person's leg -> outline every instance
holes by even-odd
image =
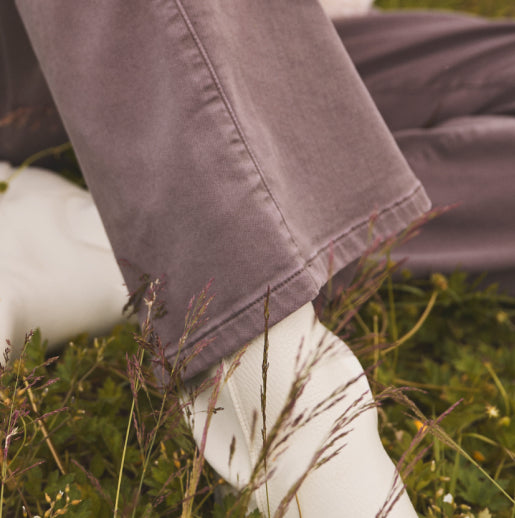
[[[50,0],[44,4],[19,0],[17,4],[117,256],[130,291],[139,288],[141,272],[168,280],[161,295],[168,314],[155,325],[170,357],[176,355],[185,310],[192,295],[198,292],[214,277],[216,296],[210,307],[210,320],[189,338],[181,353],[187,356],[199,339],[216,337],[216,341],[192,362],[186,375],[194,375],[232,353],[263,331],[262,310],[267,287],[271,286],[270,307],[272,326],[315,297],[328,278],[331,261],[334,271],[341,270],[369,247],[369,217],[377,214],[373,238],[395,233],[428,208],[428,201],[385,126],[347,56],[328,18],[315,0],[301,2],[181,0],[145,4],[120,0],[72,5],[65,0]]]
[[[335,270],[344,267],[368,247],[370,215],[376,214],[375,236],[383,236],[399,230],[428,207],[427,198],[406,164],[354,70],[325,14],[314,0],[300,3],[269,1],[177,1],[147,3],[120,1],[73,4],[60,0],[40,4],[22,0],[17,3],[117,255],[133,265],[123,270],[131,290],[139,286],[137,271],[168,278],[164,297],[168,314],[156,327],[171,356],[176,354],[184,311],[190,297],[213,275],[218,288],[207,329],[191,337],[188,349],[203,336],[217,336],[214,345],[204,350],[188,376],[209,367],[263,331],[262,311],[267,285],[270,289],[271,325],[283,320],[315,297],[327,278],[331,258]],[[307,481],[301,497],[304,507],[318,510],[323,503],[337,516],[362,495],[371,469],[386,476],[373,489],[373,513],[387,496],[395,470],[380,446],[374,412],[370,409],[359,422],[367,437],[361,447],[377,453],[384,468],[378,471],[371,456],[364,474],[356,464],[357,487],[342,475],[359,444],[349,445],[340,465],[334,459]],[[321,382],[331,378],[345,383],[337,366],[349,363],[349,376],[362,371],[342,344],[343,360],[322,366],[311,393],[312,404],[320,404],[328,391]],[[320,436],[293,436],[287,444],[292,450],[317,448]],[[304,334],[305,312],[301,312],[293,333],[296,338],[285,351],[292,358]],[[281,406],[284,396],[279,386],[268,391],[269,408]],[[260,394],[256,381],[245,387],[249,410]],[[244,364],[254,377],[261,370],[261,359],[249,355]],[[285,488],[282,479],[275,479],[271,490],[277,502]],[[280,379],[285,358],[274,356],[274,380]],[[224,426],[237,430],[242,421],[230,418],[229,409],[222,419]],[[336,484],[319,484],[319,473]],[[325,414],[318,422],[330,427]]]
[[[290,489],[304,474],[318,449],[339,434],[344,434],[323,456],[342,446],[342,452],[324,466],[313,472],[298,489],[286,516],[299,517],[298,505],[306,518],[322,514],[328,518],[341,516],[342,508],[355,517],[375,517],[382,507],[386,510],[399,498],[388,516],[403,518],[415,517],[414,511],[391,462],[383,448],[377,430],[377,414],[364,372],[356,358],[344,343],[324,328],[316,318],[312,305],[307,304],[270,329],[266,416],[269,436],[273,436],[274,425],[286,402],[291,386],[309,370],[309,377],[291,413],[287,417],[268,457],[268,471],[276,471],[268,482],[271,509],[274,513]],[[6,337],[19,346],[23,340],[23,334],[32,327],[39,327],[51,346],[85,329],[96,334],[119,320],[126,296],[122,280],[91,197],[88,193],[50,172],[29,167],[12,181],[0,200],[0,239],[4,246],[0,250],[0,343],[4,346]],[[260,432],[262,426],[260,402],[264,338],[262,334],[252,341],[241,358],[241,363],[227,380],[216,403],[218,409],[209,428],[205,453],[206,460],[234,487],[241,488],[250,478],[250,474],[257,463],[262,442]],[[211,393],[207,390],[197,397],[191,409],[194,435],[200,445]],[[296,417],[321,406],[331,406],[304,426],[292,425]],[[263,511],[268,507],[262,476],[258,476],[259,483],[252,501]],[[14,171],[8,164],[0,161],[0,181],[7,179]],[[231,367],[233,357],[222,360],[225,375]],[[302,368],[302,362],[314,362],[313,368]],[[278,442],[291,432],[295,433],[278,447]],[[36,257],[27,250],[37,251]],[[277,450],[285,450],[278,457]]]
[[[459,203],[458,207],[428,223],[419,236],[399,249],[394,256],[398,259],[408,257],[407,266],[417,275],[426,275],[432,271],[452,272],[457,266],[476,274],[487,272],[486,282],[499,281],[502,289],[515,294],[515,185],[513,181],[515,158],[515,22],[507,20],[494,22],[475,17],[445,13],[402,12],[388,13],[384,12],[361,18],[335,21],[338,32],[407,160],[426,188],[435,207]]]

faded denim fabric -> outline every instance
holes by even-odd
[[[186,354],[201,338],[216,337],[188,369],[188,377],[202,371],[264,331],[263,304],[270,286],[270,326],[316,297],[328,278],[331,260],[334,273],[361,255],[372,239],[396,233],[429,208],[429,201],[394,140],[348,56],[333,26],[315,0],[297,2],[270,0],[162,0],[144,3],[134,0],[97,0],[79,3],[62,0],[18,0],[17,5],[66,131],[72,142],[130,290],[139,288],[143,272],[167,280],[162,295],[168,314],[155,324],[171,358],[175,355],[189,299],[213,277],[215,297],[207,324],[191,337],[182,353]],[[16,66],[7,73],[8,88],[18,81],[27,89],[31,80],[19,80],[20,67]],[[372,237],[369,233],[369,218],[376,214]]]

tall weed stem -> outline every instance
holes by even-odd
[[[268,361],[269,339],[268,335],[269,325],[269,315],[270,317],[269,307],[270,287],[268,287],[264,310],[265,327],[264,336],[263,358],[262,367],[262,379],[263,383],[261,393],[262,432],[263,445],[265,445],[267,440],[266,406],[267,388],[267,377],[269,365]],[[267,456],[265,455],[263,462],[265,477],[265,488],[268,518],[271,516],[268,486],[268,475]]]
[[[436,302],[438,295],[438,290],[434,290],[426,307],[424,311],[419,319],[410,331],[400,338],[393,343],[393,345],[383,350],[385,354],[394,350],[395,350],[402,345],[417,333],[427,319],[433,308]]]
[[[119,501],[123,471],[128,444],[133,418],[135,406],[135,398],[133,397],[130,410],[127,426],[123,450],[120,465],[116,494],[113,518],[116,518],[118,513],[119,507]],[[140,349],[139,364],[141,366],[143,361],[144,355],[144,349]],[[136,376],[135,385],[135,392],[137,392],[139,388],[139,380]]]

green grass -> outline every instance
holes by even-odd
[[[362,286],[340,298],[336,297],[325,310],[325,321],[331,328],[349,318],[344,331],[347,341],[370,369],[370,380],[378,393],[382,386],[413,388],[407,393],[412,403],[403,402],[404,393],[396,393],[380,407],[380,427],[385,447],[396,460],[408,450],[404,465],[414,462],[406,484],[421,517],[487,516],[485,508],[496,518],[514,518],[515,506],[508,496],[515,494],[515,299],[498,294],[493,288],[481,291],[466,281],[465,274],[457,273],[448,278],[438,277],[430,281],[408,279],[393,284],[388,282],[363,305],[358,316],[351,317],[357,296],[363,293]],[[23,360],[2,374],[0,382],[0,422],[5,423],[0,435],[4,446],[7,431],[13,437],[3,465],[3,516],[57,516],[60,508],[68,517],[110,517],[118,499],[118,516],[172,517],[177,516],[228,516],[228,509],[237,502],[231,496],[215,506],[213,493],[223,482],[205,465],[199,468],[200,479],[191,488],[196,455],[194,442],[181,417],[180,403],[174,389],[163,394],[154,384],[148,361],[148,333],[128,324],[116,328],[109,336],[91,341],[85,336],[77,337],[55,362],[46,360],[39,333],[33,335]],[[194,493],[190,514],[184,515],[184,498]],[[397,349],[378,348],[373,345],[396,343],[403,343]],[[459,401],[458,405],[441,420],[436,419]],[[147,358],[137,376],[143,351]],[[410,339],[402,340],[415,328],[419,330]],[[394,301],[395,326],[392,317],[390,301]],[[433,304],[430,313],[424,312],[431,300]]]
[[[437,302],[414,337],[381,358],[383,362],[374,377],[382,384],[415,388],[409,396],[429,419],[440,415],[457,402],[461,402],[441,423],[442,429],[458,444],[511,496],[515,495],[515,383],[515,299],[499,295],[493,288],[482,292],[466,281],[465,274],[457,272],[448,279],[444,291],[434,287],[430,281],[410,281],[394,284],[391,293],[387,287],[362,310],[362,319],[367,328],[380,330],[379,341],[392,341],[389,300],[393,292],[397,325],[401,336],[414,327],[434,294]],[[445,437],[434,438],[429,451],[416,465],[408,480],[408,488],[418,510],[424,516],[456,516],[462,504],[470,507],[475,514],[485,507],[496,517],[514,517],[515,507],[481,471],[456,451]],[[382,416],[382,433],[387,448],[397,459],[408,446],[421,422],[407,419],[401,405],[387,405]],[[454,507],[443,503],[443,497],[449,493],[459,505]],[[356,332],[361,335],[364,331],[358,324]]]
[[[376,0],[376,5],[385,9],[424,8],[451,10],[461,11],[491,17],[515,17],[515,4],[509,0]]]
[[[38,331],[30,338],[24,358],[0,374],[0,441],[2,445],[0,517],[44,516],[99,517],[125,516],[169,517],[190,516],[224,518],[239,501],[233,496],[213,497],[223,483],[202,461],[182,416],[175,386],[164,394],[155,384],[149,362],[154,344],[150,343],[149,331],[128,324],[115,328],[109,336],[94,339],[84,335],[75,338],[56,360],[47,360],[43,340]],[[414,280],[407,273],[399,283],[387,278],[378,292],[371,293],[357,314],[353,313],[366,286],[358,286],[344,297],[336,297],[324,310],[325,323],[334,330],[347,323],[340,331],[368,368],[373,388],[379,395],[384,387],[405,388],[408,392],[386,389],[391,397],[380,408],[380,427],[384,445],[395,460],[404,456],[404,466],[410,466],[407,487],[421,517],[515,518],[515,298],[500,295],[494,288],[480,290],[461,272],[447,278],[436,277],[431,280]],[[497,0],[380,0],[383,7],[418,7],[453,8],[490,16],[515,16],[515,4]],[[72,161],[65,175],[80,179]],[[201,312],[206,299],[200,299],[197,310]],[[244,516],[243,506],[233,516]],[[186,495],[195,495],[186,503]]]

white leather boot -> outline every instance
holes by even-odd
[[[123,319],[122,309],[127,300],[127,291],[107,237],[90,194],[55,174],[45,170],[29,167],[24,170],[11,181],[7,190],[0,194],[0,362],[2,362],[7,338],[12,342],[14,356],[18,355],[26,333],[39,326],[43,338],[48,339],[50,346],[62,343],[76,334],[86,331],[96,334],[104,332]],[[0,181],[7,181],[14,169],[6,162],[0,162]]]
[[[328,17],[332,19],[350,16],[363,15],[367,13],[371,8],[375,0],[318,0],[324,9]]]
[[[266,399],[267,431],[269,438],[275,422],[287,401],[288,394],[299,370],[297,355],[301,344],[300,364],[321,355],[311,369],[311,373],[288,421],[292,423],[299,414],[307,415],[311,410],[333,401],[332,405],[296,432],[286,437],[282,445],[268,459],[268,473],[273,472],[267,483],[254,492],[256,506],[267,516],[268,507],[272,516],[278,515],[282,499],[310,465],[314,455],[327,442],[336,423],[346,432],[328,452],[343,446],[340,452],[320,468],[310,473],[291,502],[285,516],[289,518],[375,518],[388,501],[392,502],[392,494],[401,496],[388,514],[391,518],[417,518],[416,514],[392,463],[381,443],[377,428],[377,413],[363,369],[350,349],[317,320],[312,304],[307,304],[269,330],[269,342]],[[261,388],[264,338],[262,334],[251,342],[241,359],[241,363],[223,385],[216,406],[224,408],[213,415],[207,435],[205,458],[229,484],[240,489],[250,480],[262,446]],[[192,427],[198,444],[201,440],[211,391],[205,391],[198,396],[193,405]],[[226,374],[234,358],[230,357],[221,362]]]

